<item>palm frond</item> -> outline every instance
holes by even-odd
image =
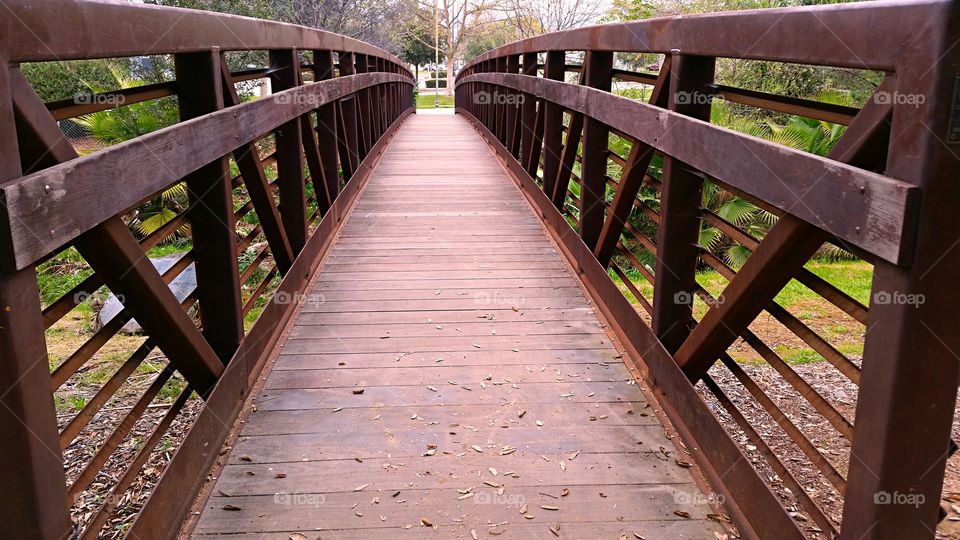
[[[724,255],[724,258],[728,265],[736,269],[742,267],[752,253],[749,249],[739,244],[734,244],[728,247]]]

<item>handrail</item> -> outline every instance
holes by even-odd
[[[504,45],[472,59],[456,77],[456,109],[486,138],[540,214],[660,400],[668,416],[746,538],[801,538],[806,534],[794,517],[798,509],[826,535],[848,539],[935,536],[946,459],[957,447],[949,442],[960,368],[955,360],[960,338],[949,324],[960,294],[943,280],[960,272],[960,234],[952,223],[960,188],[950,175],[960,166],[955,91],[960,53],[951,46],[960,38],[960,3],[948,0],[866,2],[669,17],[554,32]],[[728,59],[881,71],[885,78],[861,109],[733,86],[717,79],[717,63]],[[797,116],[847,127],[826,157],[711,124],[712,101],[719,99],[764,111],[777,118]],[[804,377],[754,324],[766,318],[778,325],[858,388],[855,418]],[[870,301],[864,302],[806,265],[826,243],[841,247],[874,265]],[[827,330],[814,325],[776,296],[793,278],[835,310],[837,321],[862,337],[862,363]],[[704,182],[754,205],[774,222],[763,234],[710,208],[700,197]],[[790,411],[730,355],[744,346],[770,367],[774,383],[795,392],[804,412]],[[733,245],[751,254],[739,268],[698,243],[708,227],[720,245]],[[803,429],[812,417],[835,430],[842,452],[825,452]],[[657,74],[633,71],[617,62],[617,53],[664,55]],[[614,94],[613,80],[645,85],[650,99],[634,100]],[[720,295],[697,282],[700,267],[714,269],[727,285]],[[783,433],[761,432],[750,409],[764,411]],[[842,523],[828,505],[843,500]],[[911,504],[886,503],[886,499],[908,496]],[[732,400],[730,391],[749,397]]]
[[[127,533],[134,538],[175,538],[258,374],[281,336],[280,330],[303,299],[301,294],[388,141],[413,109],[413,76],[398,58],[370,44],[321,30],[236,16],[131,3],[59,0],[36,2],[14,0],[0,10],[0,282],[0,400],[0,429],[7,439],[0,486],[21,500],[0,510],[5,532],[22,538],[96,538],[117,515],[118,503],[148,462],[159,457],[158,441],[189,428]],[[44,104],[20,69],[19,63],[157,55],[172,54],[174,80]],[[176,95],[179,123],[81,156],[59,128],[58,120],[169,98]],[[57,331],[71,313],[105,293],[114,293],[125,309],[48,368],[45,330]],[[169,222],[139,239],[130,231],[141,207],[175,186],[187,190],[186,203]],[[39,302],[38,271],[49,261],[68,257],[85,278],[44,307]],[[192,249],[161,275],[149,261],[148,250],[176,236],[190,241]],[[111,371],[102,387],[86,388],[83,373],[108,344],[129,358],[115,365],[98,358],[97,369]],[[270,65],[230,73],[226,52],[266,50]],[[268,77],[273,94],[246,102],[237,94],[236,82]],[[197,287],[185,300],[177,299],[167,286],[193,264]],[[115,337],[128,319],[135,318],[149,339],[131,349]],[[141,434],[143,423],[160,420],[129,459],[116,453]],[[91,394],[71,405],[60,427],[54,401],[62,405],[73,392]],[[111,426],[103,405],[119,398],[129,406]],[[106,434],[89,456],[78,448],[93,437],[92,429]],[[152,416],[150,405],[170,405],[162,419]],[[95,482],[109,465],[110,480]],[[76,512],[88,497],[96,502]],[[190,407],[194,394],[204,403]],[[132,381],[147,378],[146,388]]]
[[[108,0],[50,0],[39,2],[28,0],[5,1],[0,36],[0,47],[11,62],[58,61],[196,52],[217,48],[223,51],[285,49],[345,51],[382,58],[412,76],[400,59],[373,45],[345,36],[313,28],[228,14]]]

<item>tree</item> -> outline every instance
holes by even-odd
[[[564,30],[579,27],[595,22],[601,12],[602,0],[506,0],[508,4],[506,9],[507,19],[522,39],[545,33]]]
[[[470,40],[480,38],[488,34],[497,20],[494,16],[501,10],[502,0],[418,0],[420,8],[417,12],[417,16],[432,27],[435,6],[440,30],[440,50],[446,62],[447,81],[452,81],[455,74],[455,62],[463,57],[467,46]],[[446,94],[450,95],[452,91],[452,84],[447,86]]]
[[[401,46],[397,29],[403,26],[402,22],[409,14],[405,11],[407,6],[403,0],[267,0],[277,20],[325,30],[345,35],[377,46],[395,53],[400,51]]]
[[[405,61],[415,66],[417,80],[419,80],[419,66],[435,60],[435,53],[433,33],[433,29],[425,24],[424,17],[415,17],[405,26],[401,40],[401,51],[399,56]]]

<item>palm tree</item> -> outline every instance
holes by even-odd
[[[88,129],[92,137],[107,145],[117,144],[157,130],[178,122],[178,109],[174,98],[160,98],[160,99],[120,106],[108,110],[92,113],[77,119],[77,123]],[[178,183],[139,207],[134,214],[131,228],[141,236],[146,236],[157,230],[170,221],[187,205],[187,191],[184,183]],[[127,89],[142,86],[144,82],[131,77],[117,66],[110,66],[114,81],[111,89],[92,84],[86,84],[92,93],[108,92],[117,89]],[[185,225],[177,231],[177,236],[184,237],[189,234],[189,226]]]

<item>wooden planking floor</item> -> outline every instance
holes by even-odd
[[[672,444],[535,215],[483,141],[463,119],[453,116],[414,116],[402,127],[382,158],[330,252],[242,430],[193,532],[196,538],[471,538],[471,530],[481,538],[621,538],[712,538],[723,529],[706,516],[712,512]]]

